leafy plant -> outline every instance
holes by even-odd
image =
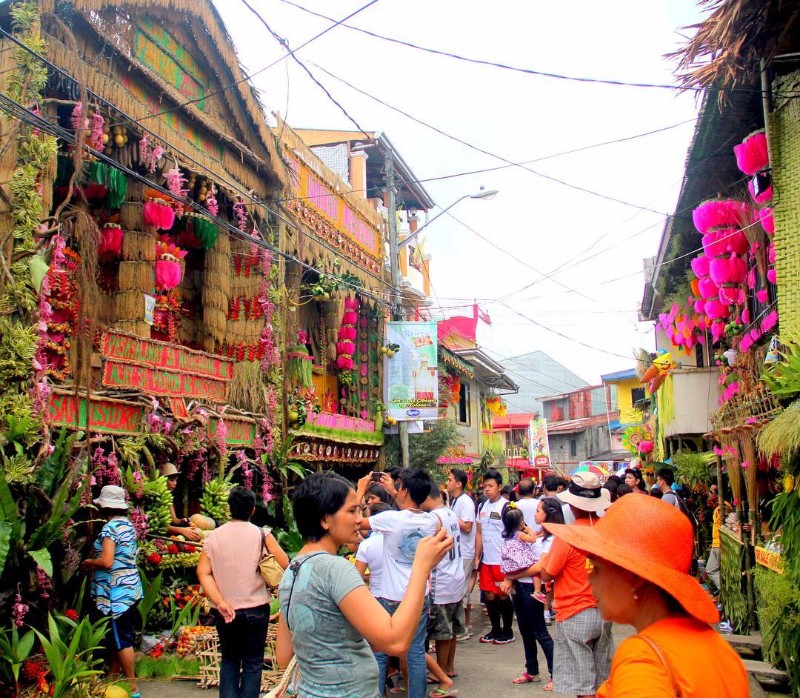
[[[199,660],[166,655],[156,658],[145,655],[136,661],[135,670],[138,679],[167,679],[178,676],[197,676],[199,672]]]
[[[97,667],[103,660],[99,657],[95,657],[95,653],[102,648],[101,644],[105,633],[108,620],[104,618],[94,623],[83,617],[79,624],[62,617],[62,628],[54,615],[48,614],[48,634],[35,630],[47,659],[53,679],[50,691],[51,698],[63,698],[80,695],[82,686],[87,684],[96,676],[102,673]]]
[[[779,398],[790,398],[800,394],[800,346],[794,340],[784,344],[780,352],[781,360],[765,370],[762,375],[762,379],[773,394]]]
[[[198,623],[202,605],[195,600],[188,601],[182,609],[179,606],[175,601],[174,597],[170,595],[169,599],[170,607],[171,627],[169,637],[175,637],[183,626],[195,627]]]
[[[22,665],[30,655],[33,648],[35,637],[33,630],[29,630],[20,637],[16,624],[12,622],[10,631],[0,627],[0,666],[7,677],[19,692],[19,675]]]
[[[271,454],[262,454],[262,463],[275,475],[279,477],[282,485],[285,489],[292,475],[304,479],[309,471],[299,462],[292,460],[290,456],[294,442],[294,438],[290,435],[285,438],[280,444],[275,446]]]
[[[677,480],[691,489],[701,484],[708,484],[716,477],[716,458],[713,452],[706,452],[698,453],[681,451],[672,455],[672,463],[675,468]]]
[[[409,435],[409,449],[410,461],[419,467],[432,468],[436,466],[437,459],[443,455],[447,449],[456,445],[461,438],[456,423],[450,419],[441,419],[425,423],[425,429],[423,433]],[[401,466],[399,438],[397,435],[387,435],[385,443],[386,467]]]
[[[143,587],[143,596],[139,603],[138,608],[142,623],[142,627],[144,630],[153,607],[159,602],[163,579],[163,573],[159,572],[151,582],[148,578],[144,570],[139,567],[139,572]]]

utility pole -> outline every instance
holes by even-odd
[[[392,320],[403,320],[402,307],[402,300],[400,290],[401,280],[399,262],[399,240],[397,220],[395,173],[393,155],[389,147],[385,152],[385,162],[384,169],[387,192],[388,226],[390,249],[390,262],[392,293]],[[399,420],[398,424],[400,440],[401,461],[403,469],[410,467],[408,424],[407,420]]]

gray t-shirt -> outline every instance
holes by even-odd
[[[310,553],[306,556],[297,557],[284,574],[279,587],[280,606],[290,629],[300,673],[299,695],[305,698],[378,698],[378,669],[376,660],[365,639],[344,616],[337,605],[351,592],[364,584],[355,566],[346,560],[326,553]],[[294,568],[298,570],[296,583]],[[305,562],[297,568],[304,558]]]
[[[678,498],[676,494],[670,491],[664,494],[662,498],[663,502],[667,503],[680,510],[680,504]]]

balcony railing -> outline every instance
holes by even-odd
[[[504,454],[506,458],[526,458],[528,455],[527,450],[520,447],[510,447],[504,449]]]

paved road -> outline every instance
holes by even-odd
[[[473,623],[475,637],[468,641],[459,643],[456,658],[456,669],[459,674],[456,683],[460,698],[475,698],[496,695],[500,690],[505,697],[540,695],[557,696],[561,694],[545,693],[542,688],[546,682],[516,686],[510,682],[524,670],[522,642],[518,639],[514,644],[500,646],[479,644],[476,638],[488,630],[488,620],[478,611],[477,623]],[[141,682],[141,691],[143,698],[159,698],[164,695],[173,698],[197,698],[217,696],[217,689],[204,690],[189,682]],[[632,633],[633,629],[627,626],[614,626],[614,636],[617,643]],[[547,669],[540,651],[540,661],[543,677]]]

